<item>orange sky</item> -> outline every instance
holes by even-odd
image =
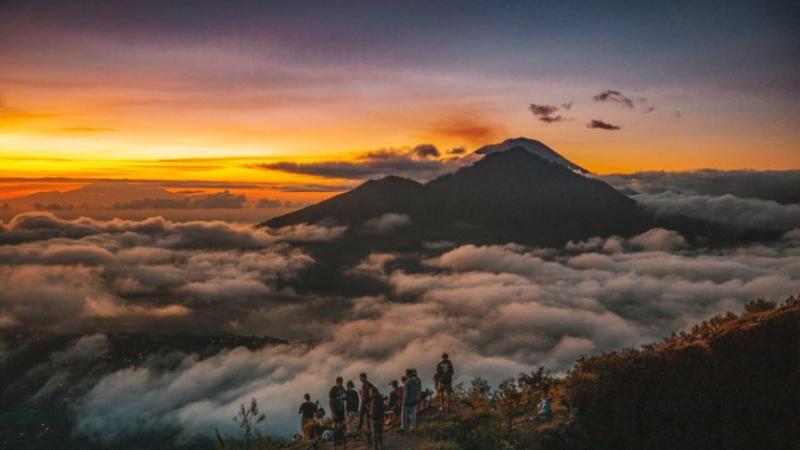
[[[686,17],[649,8],[608,18],[619,27],[599,26],[593,15],[573,17],[582,37],[554,25],[574,12],[519,6],[520,10],[466,11],[446,27],[405,11],[392,11],[393,20],[407,24],[393,34],[377,33],[387,11],[374,10],[375,22],[330,10],[326,22],[293,8],[251,12],[226,9],[224,17],[210,4],[191,12],[132,10],[26,9],[24,2],[0,19],[0,178],[43,178],[196,180],[277,184],[353,184],[353,180],[312,177],[254,168],[259,162],[345,160],[379,149],[404,149],[429,142],[443,151],[459,146],[471,151],[484,144],[522,135],[542,141],[574,162],[597,173],[708,168],[800,169],[800,112],[792,51],[795,34],[780,17],[761,11],[726,11],[719,23],[704,23],[702,13],[690,16],[697,26],[680,28]],[[651,113],[592,98],[605,89],[616,89],[655,108]],[[546,124],[530,113],[529,104],[560,105],[570,102],[571,108],[558,110],[563,120]],[[0,199],[31,193],[35,184],[4,183]],[[266,190],[271,195],[314,200],[331,193]],[[586,128],[595,118],[622,127],[613,131]],[[737,30],[744,26],[762,31],[745,39]]]

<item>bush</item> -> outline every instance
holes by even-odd
[[[417,450],[462,450],[460,446],[456,442],[447,440],[424,440],[418,444],[415,448]]]

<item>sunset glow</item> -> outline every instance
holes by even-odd
[[[356,15],[332,9],[323,25],[301,12],[282,22],[280,9],[263,6],[267,23],[240,19],[235,7],[225,11],[208,4],[187,14],[166,9],[155,17],[132,5],[120,6],[121,16],[109,5],[41,10],[23,3],[4,9],[0,34],[0,177],[217,181],[280,184],[342,184],[340,180],[255,169],[253,163],[276,161],[351,161],[368,151],[432,144],[443,150],[458,147],[473,149],[512,136],[534,136],[595,173],[712,168],[790,169],[800,166],[800,115],[796,79],[787,75],[797,68],[797,39],[783,39],[779,32],[789,26],[767,9],[755,9],[746,14],[721,11],[715,30],[705,30],[701,13],[686,20],[640,10],[634,24],[627,15],[605,19],[634,26],[632,31],[605,34],[599,43],[569,35],[548,24],[548,17],[559,15],[558,7],[534,12],[516,8],[485,17],[468,7],[456,14],[455,30],[443,33],[401,8],[390,8],[396,21],[409,26],[388,42],[379,31],[383,11],[364,7]],[[594,94],[610,87],[653,107],[647,112],[591,100]],[[540,122],[527,109],[528,103],[571,105],[559,123]],[[637,45],[635,32],[670,43],[654,54]],[[738,26],[772,30],[759,39],[743,41],[734,33]],[[622,127],[615,132],[587,129],[585,122],[598,117]],[[595,22],[576,16],[588,37],[601,31]],[[16,191],[6,185],[1,198],[29,193],[32,185]],[[312,193],[303,198],[320,200],[330,193]],[[134,26],[137,18],[147,22],[145,28]],[[237,27],[226,26],[236,17]]]

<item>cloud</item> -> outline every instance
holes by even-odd
[[[166,198],[156,199],[146,198],[123,203],[115,203],[111,208],[120,210],[131,209],[221,209],[230,208],[234,209],[244,207],[246,200],[246,196],[232,194],[226,190],[223,192],[199,196],[188,196],[181,198]]]
[[[529,106],[529,110],[533,115],[537,117],[539,121],[546,123],[553,123],[561,121],[565,119],[560,115],[556,115],[556,112],[560,109],[556,106],[550,105],[540,105],[532,103]]]
[[[593,129],[612,130],[620,130],[622,127],[605,122],[601,120],[594,119],[587,123],[587,128]]]
[[[678,233],[674,231],[656,228],[634,237],[629,240],[630,243],[645,251],[676,251],[687,247],[687,242],[685,238]]]
[[[326,178],[359,180],[389,175],[397,175],[419,180],[428,180],[455,170],[468,162],[468,158],[453,157],[446,159],[437,159],[442,154],[435,146],[428,144],[423,144],[410,149],[380,149],[361,154],[354,161],[329,161],[310,163],[300,163],[287,161],[253,164],[248,167],[316,176]]]
[[[675,193],[693,195],[721,196],[727,194],[742,198],[752,198],[775,201],[782,204],[800,204],[800,170],[776,171],[762,171],[744,170],[724,171],[705,169],[705,170],[674,172],[653,171],[628,174],[614,174],[601,176],[604,180],[619,190],[632,194],[659,194],[670,191]]]
[[[84,305],[84,314],[89,317],[108,318],[115,318],[124,317],[129,319],[135,317],[160,317],[183,316],[190,314],[191,310],[185,306],[176,304],[164,306],[146,305],[129,305],[115,299],[107,297],[94,298],[92,297],[86,297]]]
[[[605,90],[596,95],[591,98],[595,101],[600,102],[608,102],[608,101],[616,103],[626,108],[630,109],[634,109],[634,101],[630,98],[624,95],[620,92],[615,90]]]
[[[631,238],[599,237],[557,248],[529,248],[515,244],[486,246],[434,243],[416,251],[374,253],[345,267],[336,268],[312,257],[296,240],[336,239],[345,230],[304,225],[277,230],[252,228],[218,222],[174,223],[157,218],[138,221],[61,220],[43,212],[15,217],[0,233],[5,244],[0,247],[0,318],[4,330],[35,329],[86,330],[88,337],[70,343],[52,357],[82,361],[81,365],[64,364],[65,370],[45,372],[41,398],[65,380],[81,389],[73,391],[75,433],[103,441],[133,434],[168,431],[178,439],[221,431],[228,435],[236,432],[230,419],[240,404],[255,396],[269,418],[264,431],[286,435],[297,431],[296,407],[305,391],[322,400],[336,375],[351,379],[364,370],[381,386],[409,367],[417,367],[428,387],[438,355],[446,349],[456,363],[457,383],[479,375],[494,381],[543,365],[560,372],[569,368],[577,356],[648,343],[717,313],[740,310],[746,301],[760,297],[781,299],[800,290],[800,226],[773,243],[710,250],[691,248],[678,232],[657,228]],[[264,333],[296,339],[297,343],[253,349],[241,347],[210,353],[175,352],[150,355],[135,365],[116,367],[91,362],[111,345],[99,332],[105,329],[204,333],[230,331],[242,334]],[[366,278],[380,287],[370,294],[352,296],[334,292],[319,293],[303,278],[307,271],[351,285]],[[398,214],[374,217],[376,230],[411,225],[408,219]],[[73,366],[93,368],[79,384]]]
[[[409,216],[405,214],[391,213],[386,213],[382,215],[368,220],[363,225],[362,229],[365,233],[369,234],[384,235],[393,233],[396,229],[413,224]]]
[[[353,184],[328,184],[306,183],[300,183],[298,184],[286,184],[273,186],[274,189],[283,192],[341,192],[351,189],[356,186]]]
[[[261,209],[286,208],[298,207],[304,204],[300,202],[285,201],[277,199],[265,198],[260,198],[253,203],[253,207]]]
[[[152,319],[192,329],[195,321],[222,331],[226,324],[219,318],[236,312],[241,302],[259,299],[264,306],[267,298],[292,294],[280,289],[277,284],[281,279],[292,278],[315,263],[314,259],[288,243],[329,241],[341,237],[346,228],[302,225],[277,229],[260,229],[221,222],[193,222],[175,223],[159,218],[131,221],[118,220],[98,221],[92,219],[62,220],[48,213],[27,213],[15,217],[0,233],[0,309],[3,314],[3,327],[70,331],[100,327],[119,327],[122,320],[126,329],[149,329],[160,325]],[[212,314],[207,316],[208,305],[218,302],[228,303],[211,308]],[[198,313],[198,301],[203,302]]]
[[[436,135],[441,135],[452,138],[461,139],[468,143],[483,144],[498,138],[503,135],[503,130],[492,124],[471,118],[467,117],[455,117],[436,122],[434,125],[430,127],[430,132]],[[474,115],[471,111],[464,116]]]
[[[412,151],[415,156],[422,159],[429,158],[437,158],[441,156],[440,151],[434,145],[430,144],[421,144],[413,148]]]
[[[673,252],[687,248],[688,244],[685,238],[677,232],[660,228],[653,228],[641,234],[627,239],[617,236],[611,236],[606,238],[594,237],[580,242],[570,241],[566,244],[566,249],[571,252],[586,253],[584,252],[613,254],[638,251],[642,250],[649,251],[654,251]]]
[[[424,261],[428,270],[413,273],[389,267],[396,255],[376,254],[363,261],[361,273],[385,280],[391,288],[390,295],[355,298],[338,303],[334,311],[344,309],[344,315],[325,321],[327,301],[315,306],[321,311],[285,309],[289,317],[303,317],[319,343],[283,345],[254,350],[235,348],[204,358],[187,354],[171,365],[158,358],[104,375],[76,402],[76,432],[99,439],[124,438],[127,434],[175,429],[185,436],[210,433],[216,428],[227,434],[234,433],[230,419],[238,405],[256,396],[270,418],[265,431],[285,435],[297,431],[296,406],[305,391],[322,399],[331,380],[339,374],[350,380],[364,370],[381,386],[408,367],[418,367],[427,386],[438,354],[448,349],[456,364],[458,382],[480,374],[493,382],[541,364],[563,371],[579,355],[646,342],[714,313],[737,308],[756,295],[779,296],[800,286],[796,270],[797,258],[788,252],[766,258],[754,255],[748,248],[724,254],[691,254],[667,244],[668,252],[631,250],[609,256],[588,251],[570,255],[557,252],[546,258],[517,245],[499,246],[462,246]],[[642,236],[670,236],[669,231],[657,230]],[[275,306],[269,313],[284,318],[283,308]]]
[[[605,90],[592,97],[593,100],[597,102],[611,102],[616,103],[628,109],[633,109],[638,105],[640,112],[647,114],[652,112],[657,108],[653,105],[651,105],[647,99],[643,97],[636,97],[632,98],[627,96],[616,90]]]
[[[664,192],[659,194],[640,194],[632,196],[637,202],[659,215],[682,215],[717,222],[767,230],[787,231],[800,226],[800,204],[782,205],[772,200],[744,199],[728,194],[716,197],[704,195],[688,195],[669,192]]]

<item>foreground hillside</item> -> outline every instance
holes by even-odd
[[[659,343],[580,359],[565,378],[552,377],[544,369],[507,380],[494,390],[484,380],[474,379],[469,386],[459,386],[455,410],[443,415],[432,406],[420,412],[418,433],[414,437],[390,429],[385,432],[385,449],[466,450],[521,449],[796,449],[800,440],[800,306],[800,299],[792,298],[782,305],[760,300],[749,303],[745,312],[738,316],[730,313],[716,317]],[[532,420],[532,413],[544,390],[549,390],[553,403],[553,419],[549,421]],[[349,441],[348,450],[369,449],[363,435]],[[279,443],[255,442],[250,448],[283,448]],[[309,446],[296,444],[287,447],[300,450]],[[332,448],[332,443],[325,442],[319,448]]]

